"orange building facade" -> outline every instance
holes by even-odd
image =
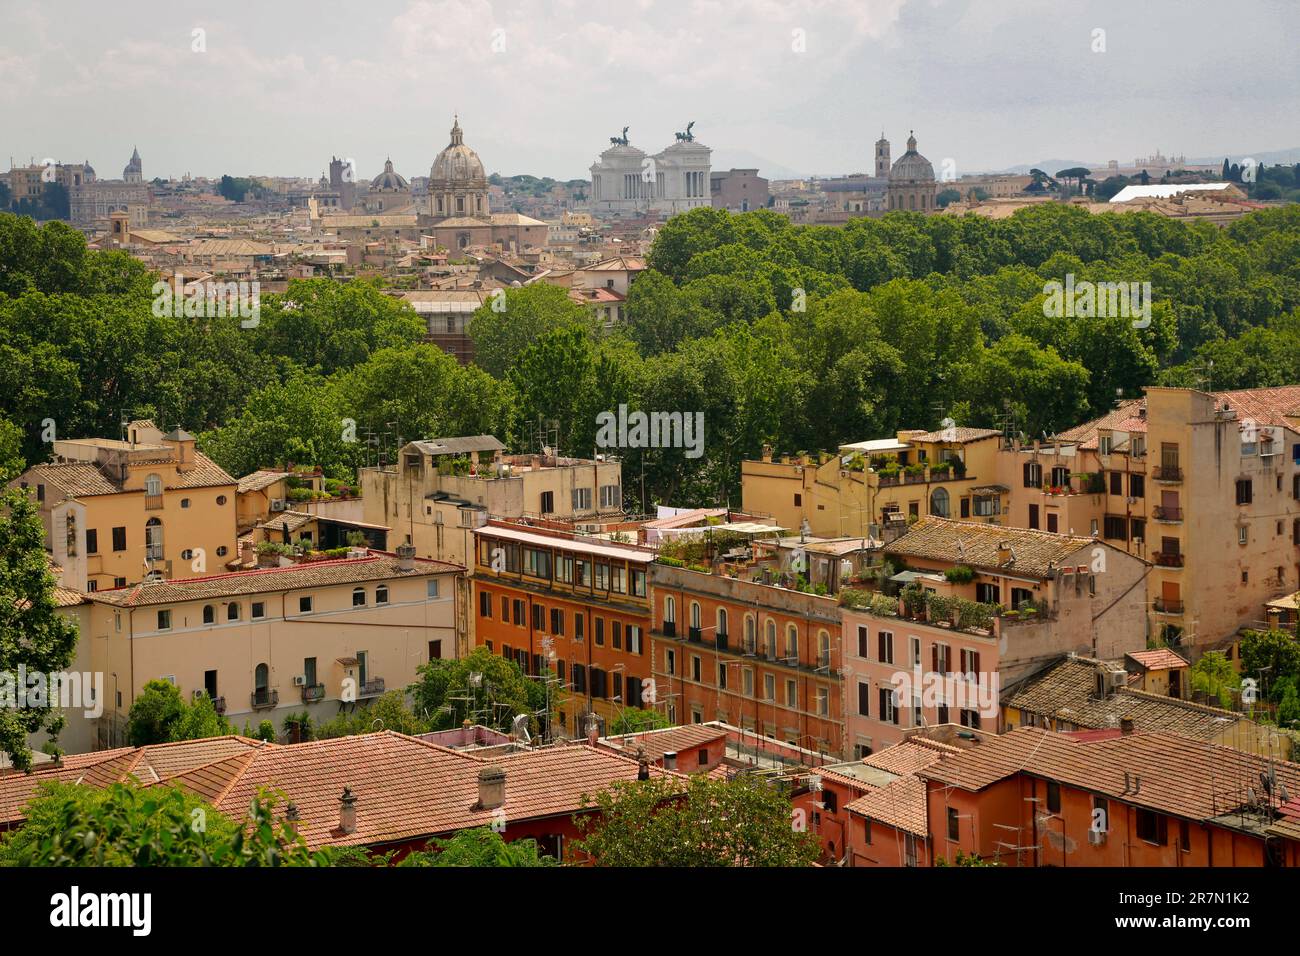
[[[624,709],[653,706],[651,687],[649,570],[653,550],[504,522],[492,522],[475,530],[473,597],[476,643],[516,662],[531,676],[542,680],[552,670],[551,687],[562,699],[552,736],[585,736],[587,715],[595,715],[602,736]]]

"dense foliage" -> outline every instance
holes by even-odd
[[[368,282],[293,281],[284,295],[264,295],[258,325],[243,329],[238,318],[197,320],[152,314],[152,275],[120,252],[94,252],[67,226],[0,214],[0,413],[21,427],[26,458],[43,458],[42,421],[52,418],[60,434],[116,434],[122,416],[147,416],[200,433],[201,447],[234,473],[285,461],[318,464],[339,478],[376,454],[366,435],[379,434],[389,456],[395,439],[492,432],[514,447],[531,449],[543,421],[565,454],[595,453],[600,411],[632,410],[703,413],[703,456],[688,459],[681,448],[624,449],[626,501],[633,508],[658,501],[690,506],[737,495],[740,462],[770,443],[783,452],[820,449],[913,427],[936,427],[944,415],[971,426],[1000,426],[1011,416],[1021,432],[1035,436],[1075,424],[1151,384],[1202,385],[1210,361],[1216,390],[1293,382],[1300,363],[1300,205],[1256,212],[1222,229],[1143,213],[1100,214],[1051,202],[1003,220],[898,213],[839,226],[797,226],[767,209],[737,215],[704,207],[665,223],[626,302],[627,322],[606,330],[560,288],[540,284],[509,289],[480,308],[469,325],[480,365],[464,367],[422,339],[424,324],[406,304]],[[1151,322],[1136,328],[1128,316],[1048,318],[1045,284],[1083,281],[1151,283]]]

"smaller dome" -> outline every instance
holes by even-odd
[[[370,188],[375,191],[406,191],[409,187],[408,181],[403,177],[395,172],[391,159],[386,159],[384,171],[373,179],[370,184]]]
[[[889,181],[916,181],[933,182],[935,178],[933,167],[929,160],[917,152],[917,142],[914,135],[910,135],[907,144],[907,151],[893,163],[889,173]]]

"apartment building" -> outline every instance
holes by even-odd
[[[457,584],[465,569],[448,563],[375,552],[359,552],[358,556],[180,580],[152,582],[89,594],[91,618],[80,639],[88,645],[92,670],[104,673],[111,684],[99,729],[99,746],[121,745],[128,710],[147,681],[161,678],[173,682],[187,698],[204,691],[234,724],[270,720],[278,727],[286,715],[307,710],[315,719],[329,719],[343,706],[352,706],[414,682],[417,667],[433,659],[457,657],[464,629]]]
[[[390,542],[413,544],[419,556],[468,565],[474,553],[474,531],[490,517],[556,519],[580,525],[622,516],[621,465],[615,461],[574,459],[553,455],[504,455],[504,444],[487,435],[410,442],[401,448],[397,464],[361,469],[364,522],[391,528]]]
[[[475,530],[473,593],[475,643],[516,662],[532,677],[543,678],[547,669],[555,673],[553,688],[564,700],[558,710],[559,726],[548,729],[549,736],[586,737],[588,716],[594,714],[600,735],[627,708],[655,706],[655,695],[646,691],[651,676],[649,570],[655,551],[591,536],[559,532],[502,521],[493,521]]]
[[[1194,657],[1230,638],[1241,626],[1263,626],[1263,604],[1300,588],[1300,385],[1227,392],[1207,392],[1190,389],[1148,387],[1144,398],[1123,402],[1108,415],[1061,433],[1053,443],[1003,451],[1002,480],[1012,488],[1010,518],[1012,524],[1099,535],[1106,542],[1148,560],[1154,566],[1147,585],[1148,635],[1179,647]]]
[[[858,759],[901,741],[910,730],[949,723],[997,731],[1000,690],[1072,650],[1092,656],[1118,657],[1145,647],[1144,578],[1150,568],[1145,562],[1097,539],[926,517],[881,550],[885,562],[907,569],[892,575],[892,587],[905,586],[896,596],[856,591],[844,595],[842,613],[848,750]]]
[[[776,462],[767,446],[760,461],[742,461],[742,508],[749,513],[771,515],[780,526],[797,530],[807,522],[807,533],[826,538],[867,535],[879,539],[889,528],[901,529],[909,518],[929,515],[1003,524],[1009,489],[997,479],[997,455],[1001,433],[995,430],[952,426],[931,432],[919,430],[898,431],[894,438],[876,439],[841,446],[836,455],[784,457]]]
[[[1300,765],[1249,754],[1174,733],[1113,730],[1087,735],[1059,734],[1036,728],[1019,728],[915,771],[927,787],[926,820],[934,857],[953,863],[959,852],[1011,866],[1063,866],[1224,867],[1300,865],[1300,817],[1285,796],[1300,789]]]
[[[195,438],[179,428],[165,435],[149,420],[130,422],[124,440],[97,438],[55,440],[52,462],[34,465],[12,482],[33,494],[39,506],[51,560],[62,569],[61,585],[85,592],[128,586],[152,574],[174,580],[211,573],[236,557],[236,480],[195,447]]]
[[[652,659],[657,703],[674,723],[716,720],[734,724],[752,733],[831,756],[840,756],[843,748],[843,683],[840,673],[842,657],[839,610],[834,598],[774,586],[742,577],[740,571],[710,573],[656,561],[650,568],[652,603]]]

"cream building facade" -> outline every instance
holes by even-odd
[[[625,129],[623,137],[617,137],[590,168],[592,180],[591,207],[594,214],[604,216],[636,216],[654,213],[669,216],[695,208],[712,206],[711,167],[711,149],[695,140],[688,126],[687,133],[679,133],[676,143],[651,156],[627,141]]]
[[[86,595],[92,609],[81,639],[87,646],[91,669],[105,674],[107,699],[97,730],[97,746],[121,746],[131,705],[148,681],[162,678],[176,684],[186,701],[204,692],[236,727],[271,719],[278,731],[285,716],[305,710],[318,722],[394,689],[403,689],[417,678],[416,668],[432,659],[455,658],[466,649],[462,566],[362,550],[356,557],[150,584]]]

